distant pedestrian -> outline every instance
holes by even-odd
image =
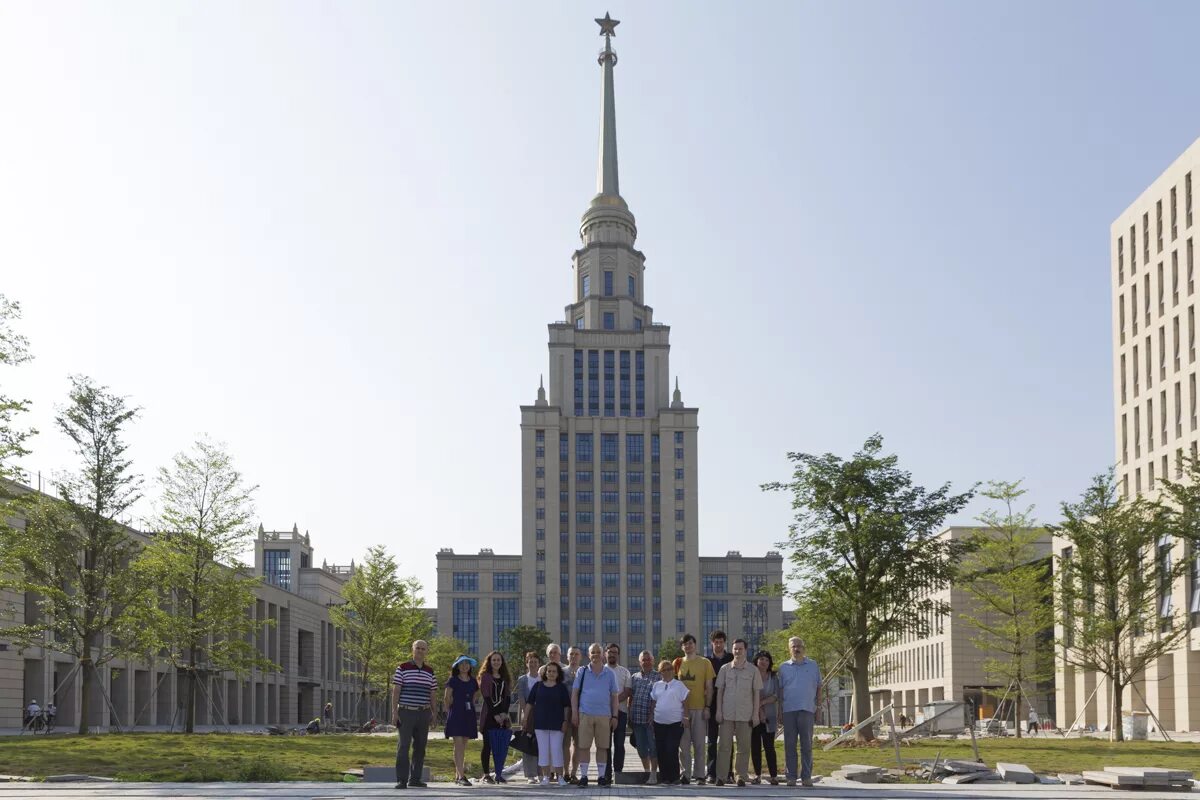
[[[818,703],[821,684],[820,670],[817,664],[805,656],[805,645],[800,637],[791,637],[788,642],[792,658],[780,665],[778,673],[785,738],[785,760],[788,786],[794,786],[797,778],[797,738],[800,746],[800,780],[804,786],[812,786],[812,743],[815,714]]]
[[[331,702],[327,702],[322,711],[322,728],[324,732],[329,732],[333,730],[334,724],[333,706]]]
[[[1031,706],[1029,710],[1028,719],[1028,732],[1032,735],[1036,735],[1039,730],[1039,716],[1036,710]]]
[[[412,646],[412,659],[398,666],[392,678],[392,702],[394,710],[393,718],[398,734],[396,762],[396,788],[423,787],[427,785],[422,779],[428,734],[436,701],[437,681],[432,668],[425,661],[429,645],[423,640],[416,640]],[[332,722],[333,711],[332,704],[327,704],[326,709]]]
[[[447,680],[443,702],[447,712],[445,736],[453,740],[453,756],[456,772],[455,783],[464,786],[472,785],[465,771],[465,754],[468,740],[478,738],[476,702],[479,696],[479,685],[472,672],[477,663],[475,659],[461,654],[450,667],[451,677]]]

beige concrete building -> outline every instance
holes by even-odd
[[[259,653],[282,667],[279,673],[255,669],[248,674],[209,673],[197,695],[197,725],[297,725],[317,717],[326,701],[334,703],[336,717],[352,717],[357,696],[355,685],[344,676],[354,666],[344,652],[344,632],[330,623],[328,608],[340,601],[340,591],[353,568],[314,563],[314,553],[308,533],[264,531],[260,526],[255,543],[254,573],[264,577],[253,607],[246,611],[256,619],[275,623],[261,626],[255,640]],[[103,665],[89,704],[89,725],[96,728],[181,725],[184,678],[164,662],[150,663],[122,658]],[[0,728],[20,728],[23,708],[31,700],[57,702],[59,727],[76,728],[81,704],[81,678],[74,659],[39,646],[21,651],[0,632]],[[32,598],[7,591],[0,601],[26,623],[36,622],[39,612]],[[137,541],[148,541],[146,534],[128,527],[126,533]]]
[[[741,635],[746,619],[751,632],[781,624],[781,599],[747,598],[742,589],[743,575],[780,583],[783,562],[777,554],[761,559],[701,559],[699,552],[698,452],[698,408],[686,405],[669,369],[670,327],[655,320],[649,297],[645,255],[635,247],[637,224],[618,187],[614,84],[615,55],[608,36],[601,56],[602,102],[597,192],[583,214],[579,230],[581,247],[572,254],[572,295],[561,320],[548,325],[549,370],[532,404],[521,407],[521,556],[439,554],[438,602],[440,630],[454,631],[481,653],[493,647],[497,630],[514,622],[541,626],[560,642],[581,645],[599,640],[619,642],[627,656],[688,631],[700,636],[720,619],[729,635]],[[707,594],[705,582],[730,581],[729,591]]]
[[[980,649],[972,640],[981,634],[961,617],[963,613],[981,614],[977,602],[962,588],[950,587],[930,594],[933,600],[949,603],[951,611],[946,615],[930,614],[927,634],[908,633],[895,636],[880,645],[875,651],[871,686],[872,710],[876,711],[890,703],[912,720],[920,718],[928,702],[944,700],[968,701],[970,707],[964,711],[964,718],[991,719],[998,703],[995,693],[1003,694],[1006,687],[986,674],[983,663],[991,654]],[[1053,687],[1048,684],[1039,687],[1026,687],[1042,719],[1055,719],[1055,698]],[[957,541],[984,529],[975,527],[950,527],[940,535]],[[1049,535],[1039,546],[1039,557],[1049,558],[1051,543]]]
[[[1126,497],[1138,494],[1157,497],[1163,478],[1179,479],[1184,455],[1196,457],[1200,433],[1197,408],[1197,337],[1196,242],[1200,234],[1195,218],[1194,182],[1200,175],[1200,143],[1198,139],[1113,221],[1110,232],[1116,469],[1120,490]],[[1191,628],[1187,638],[1176,651],[1160,659],[1122,698],[1125,711],[1153,709],[1167,730],[1200,731],[1200,554],[1189,552],[1180,542],[1165,542],[1160,556],[1189,560],[1190,573],[1175,583],[1169,596],[1161,597],[1160,614],[1182,615]],[[1067,725],[1079,714],[1083,725],[1107,725],[1111,701],[1104,690],[1096,691],[1098,677],[1059,663],[1058,704]],[[1070,556],[1068,543],[1058,538],[1054,543],[1056,557]]]

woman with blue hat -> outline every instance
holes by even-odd
[[[465,754],[468,740],[478,738],[477,721],[478,717],[477,706],[480,690],[479,685],[473,675],[473,670],[477,663],[475,659],[461,654],[452,664],[446,685],[443,704],[447,711],[445,737],[453,739],[453,756],[456,772],[455,784],[470,786],[471,782],[465,773]]]

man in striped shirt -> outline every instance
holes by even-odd
[[[392,681],[392,700],[395,711],[394,716],[398,734],[398,743],[396,759],[396,790],[410,787],[426,787],[426,783],[422,781],[426,744],[436,698],[437,682],[432,668],[424,662],[429,644],[423,640],[416,640],[412,646],[412,660],[400,664],[395,671]],[[412,750],[410,771],[410,745]]]

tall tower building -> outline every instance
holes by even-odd
[[[1197,408],[1197,317],[1196,246],[1200,233],[1195,211],[1194,181],[1200,178],[1200,143],[1198,139],[1116,218],[1110,228],[1114,421],[1118,489],[1124,497],[1160,495],[1162,479],[1179,480],[1185,457],[1196,457],[1200,433]],[[1182,614],[1193,631],[1176,651],[1163,656],[1125,692],[1124,710],[1154,709],[1166,730],[1200,731],[1200,554],[1190,551],[1183,543],[1163,541],[1154,555],[1154,559],[1187,559],[1190,571],[1160,596],[1160,615]],[[1106,725],[1111,704],[1107,691],[1095,689],[1103,677],[1065,665],[1060,658],[1056,673],[1057,704],[1061,725],[1068,725],[1078,715],[1082,725]],[[1070,543],[1056,536],[1053,545],[1056,558],[1070,560]],[[1060,625],[1055,634],[1060,641],[1065,634]]]
[[[637,223],[619,189],[614,74],[618,58],[611,45],[618,22],[607,15],[598,21],[604,41],[598,60],[602,87],[596,193],[583,212],[579,229],[581,247],[572,254],[572,294],[562,321],[548,324],[549,366],[532,405],[521,406],[521,556],[497,555],[488,549],[474,556],[443,549],[438,555],[438,628],[484,653],[499,642],[504,629],[519,624],[540,626],[561,644],[620,643],[626,662],[635,662],[639,652],[690,631],[702,640],[716,628],[756,645],[764,632],[782,627],[782,599],[762,589],[782,583],[782,558],[776,553],[744,558],[736,550],[719,559],[699,557],[697,408],[686,406],[669,366],[670,327],[656,322],[648,301],[646,256],[636,248]]]
[[[605,44],[599,56],[602,88],[596,193],[583,213],[579,230],[581,247],[572,254],[573,296],[565,311],[565,321],[550,323],[548,386],[539,388],[535,404],[521,407],[523,552],[535,554],[523,564],[524,594],[522,616],[544,626],[558,641],[579,644],[600,640],[621,642],[625,653],[656,647],[664,637],[700,620],[697,503],[697,409],[684,406],[677,384],[671,393],[669,326],[654,322],[646,291],[646,257],[636,247],[637,223],[619,189],[614,74],[618,59],[611,42],[618,22],[607,15],[598,21]]]

